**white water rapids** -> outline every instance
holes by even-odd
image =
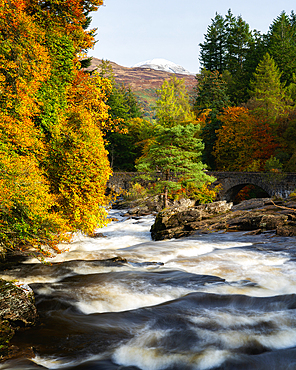
[[[22,266],[0,273],[2,278],[18,280],[31,286],[35,293],[37,305],[41,320],[40,326],[17,334],[13,343],[21,348],[28,346],[34,348],[35,356],[32,360],[23,358],[7,361],[0,365],[0,369],[25,369],[144,370],[171,370],[296,369],[296,238],[277,237],[272,232],[251,237],[242,233],[214,233],[167,241],[152,242],[149,230],[154,217],[130,218],[122,217],[120,211],[112,210],[110,215],[118,219],[99,231],[104,237],[90,238],[78,234],[73,243],[65,247],[68,251],[50,259],[51,267],[34,260],[27,261]]]

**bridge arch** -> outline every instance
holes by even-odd
[[[277,174],[257,172],[208,172],[218,179],[214,184],[222,184],[222,189],[219,195],[221,200],[233,201],[238,192],[244,187],[248,185],[253,185],[265,191],[268,197],[279,196],[283,198],[287,197],[296,187],[296,174],[292,173],[281,173]]]
[[[271,194],[266,190],[259,186],[255,184],[247,183],[248,184],[243,183],[245,184],[241,184],[235,185],[227,190],[223,192],[223,200],[225,200],[228,202],[234,201],[236,197],[242,189],[249,185],[254,185],[255,187],[255,192],[257,189],[257,193],[260,189],[264,195],[262,196],[265,197],[271,197]]]

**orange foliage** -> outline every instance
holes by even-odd
[[[234,171],[252,171],[263,170],[265,162],[274,152],[278,145],[275,140],[271,127],[267,122],[252,114],[248,109],[240,107],[230,107],[224,109],[222,114],[217,118],[222,122],[222,127],[216,131],[217,135],[217,140],[215,144],[213,153],[216,159],[217,167],[218,170]]]
[[[36,0],[0,0],[0,164],[0,245],[5,249],[13,248],[24,249],[31,246],[45,254],[44,244],[57,251],[57,243],[68,238],[69,233],[78,229],[91,234],[95,228],[106,223],[105,206],[108,200],[105,196],[106,183],[111,173],[103,140],[103,131],[114,129],[115,124],[110,120],[106,103],[107,97],[111,88],[109,81],[95,76],[91,78],[79,71],[78,55],[94,44],[94,30],[85,31],[88,12],[96,10],[103,0],[50,0],[43,2]]]

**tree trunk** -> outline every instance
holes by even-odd
[[[167,208],[168,206],[168,191],[167,186],[165,186],[164,191],[164,208]],[[167,170],[166,173],[166,181],[170,180],[169,179],[170,170]]]
[[[168,206],[168,191],[166,186],[164,190],[164,196],[163,194],[164,198],[163,201],[164,199],[164,208],[167,208]]]

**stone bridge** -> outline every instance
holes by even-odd
[[[296,190],[296,173],[280,173],[246,172],[210,172],[209,170],[208,174],[213,176],[217,179],[213,185],[222,184],[222,189],[218,197],[222,200],[232,201],[241,189],[247,185],[254,185],[265,191],[269,197],[278,196],[285,198],[292,192]],[[145,181],[136,178],[140,173],[132,172],[115,172],[109,180],[108,186],[119,192],[122,190],[128,190],[133,180],[145,185]],[[155,180],[162,175],[156,172],[155,176]]]
[[[254,185],[265,191],[269,197],[278,196],[285,198],[292,192],[296,190],[296,173],[275,173],[271,172],[267,173],[259,172],[207,172],[218,180],[212,185],[220,184],[222,185],[222,189],[220,193],[220,199],[223,200],[232,201],[241,189],[248,185]]]

